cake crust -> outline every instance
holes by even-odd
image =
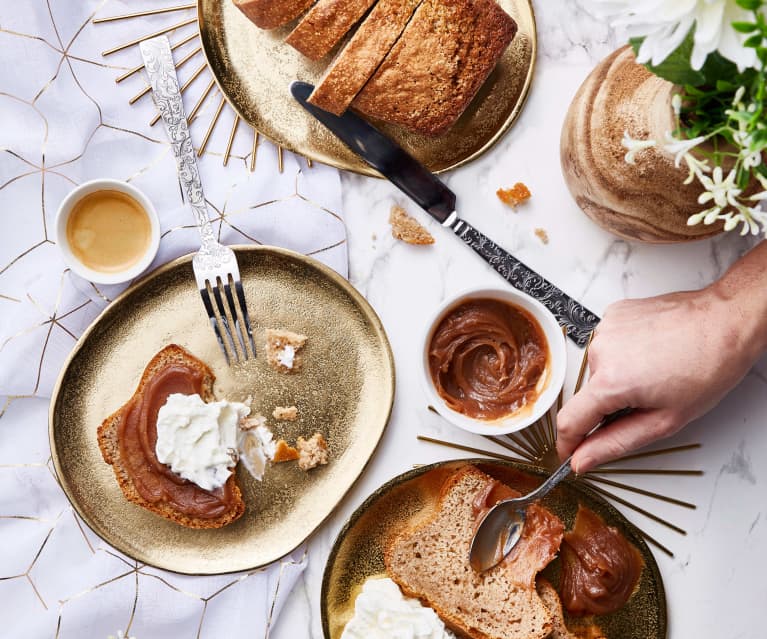
[[[516,33],[517,23],[493,0],[424,0],[403,33],[369,81],[356,97],[351,106],[365,115],[402,126],[415,132],[431,136],[439,135],[452,126],[468,106],[499,60]]]
[[[329,112],[340,115],[346,110],[366,83],[374,73],[403,31],[421,0],[379,0],[352,38],[328,68],[309,98],[309,102]]]
[[[311,60],[319,60],[328,54],[363,16],[376,0],[319,0],[309,11],[284,41]]]

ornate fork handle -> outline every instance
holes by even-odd
[[[208,216],[208,212],[198,168],[194,148],[188,126],[171,52],[166,38],[160,37],[142,41],[140,47],[152,91],[153,100],[160,114],[167,132],[178,167],[179,179],[185,199],[192,209],[201,238],[201,252],[213,256],[222,254],[222,248],[217,240]]]

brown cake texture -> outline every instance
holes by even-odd
[[[319,60],[328,54],[363,16],[376,0],[319,0],[302,19],[286,39],[286,42],[311,60]]]
[[[517,23],[493,0],[424,0],[401,36],[370,80],[351,104],[359,112],[377,119],[400,125],[415,132],[432,136],[439,135],[452,126],[468,106],[499,60],[516,33]]]
[[[309,98],[309,102],[329,112],[340,115],[347,109],[357,95],[379,66],[403,31],[421,0],[380,0],[373,9],[348,43],[327,69]]]

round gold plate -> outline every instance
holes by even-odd
[[[63,489],[85,522],[107,542],[134,559],[168,570],[190,574],[215,574],[255,568],[273,562],[296,548],[323,523],[362,472],[374,452],[389,419],[394,395],[394,365],[389,343],[378,316],[361,295],[341,276],[313,259],[286,250],[269,247],[239,247],[236,251],[256,345],[257,358],[228,368],[203,307],[188,256],[165,265],[142,280],[113,302],[79,340],[57,383],[50,409],[50,439],[54,465]],[[270,466],[262,483],[254,480],[240,464],[236,473],[247,509],[239,520],[218,530],[196,530],[177,525],[125,500],[110,466],[103,461],[96,438],[97,426],[131,397],[145,367],[154,354],[170,343],[177,343],[208,364],[216,375],[215,394],[234,401],[253,395],[253,410],[267,416],[276,438],[294,439],[320,431],[329,443],[330,463],[310,472],[301,471],[294,462]],[[273,372],[264,359],[264,329],[284,328],[308,335],[301,372],[289,375]],[[294,422],[277,422],[270,417],[276,406],[298,406],[300,418]]]
[[[202,46],[213,74],[222,91],[236,112],[259,132],[288,149],[325,164],[367,175],[378,175],[294,101],[289,91],[289,84],[296,79],[317,84],[331,57],[314,63],[283,42],[293,25],[271,31],[261,30],[248,20],[231,0],[198,0],[198,15]],[[537,47],[536,27],[533,9],[529,0],[498,0],[500,5],[517,21],[518,33],[487,81],[461,118],[447,133],[435,138],[411,134],[398,127],[380,124],[380,128],[434,172],[449,170],[472,160],[491,148],[519,116],[532,81]]]
[[[379,488],[357,509],[339,534],[330,553],[323,578],[321,604],[323,632],[326,639],[338,639],[354,611],[354,600],[366,578],[385,575],[383,549],[387,539],[415,516],[425,516],[436,505],[442,485],[448,476],[464,465],[471,463],[487,474],[523,492],[527,492],[536,486],[548,473],[521,463],[472,459],[431,464],[399,475]],[[568,480],[550,494],[543,503],[562,519],[567,529],[572,528],[579,502],[598,514],[610,525],[616,527],[641,551],[645,564],[638,588],[626,605],[615,613],[594,618],[608,639],[667,639],[667,615],[665,593],[659,569],[652,554],[640,534],[618,511],[587,487]],[[557,558],[543,573],[556,587],[559,577],[559,560]]]

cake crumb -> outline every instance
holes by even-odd
[[[260,414],[256,414],[254,415],[245,417],[240,420],[238,425],[241,430],[246,431],[254,429],[266,425],[266,417]]]
[[[298,457],[298,464],[300,469],[306,471],[310,470],[320,465],[324,465],[328,463],[328,450],[327,443],[321,433],[315,433],[311,438],[307,440],[300,436],[297,441]]]
[[[541,228],[536,228],[534,231],[535,235],[539,238],[544,245],[549,245],[549,238],[547,233],[545,229]]]
[[[509,189],[498,189],[496,193],[498,197],[502,202],[511,207],[514,208],[531,198],[531,193],[528,188],[524,183],[519,182]]]
[[[394,238],[410,244],[419,245],[425,245],[434,244],[435,241],[433,237],[416,219],[411,216],[400,206],[394,205],[391,210],[389,220]]]
[[[295,421],[298,417],[298,410],[296,406],[290,406],[288,407],[276,406],[273,412],[273,417],[278,420],[283,421]]]
[[[299,459],[299,451],[295,448],[291,446],[283,439],[276,441],[275,453],[272,460],[277,463],[292,461]]]
[[[266,329],[266,347],[267,361],[272,368],[280,372],[287,373],[297,372],[301,367],[302,362],[298,354],[305,344],[308,338],[304,335],[281,329]]]

